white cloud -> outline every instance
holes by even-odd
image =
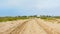
[[[7,2],[8,6],[17,6],[18,5],[18,1],[16,0],[8,0],[8,4]]]
[[[55,8],[60,6],[60,1],[59,3],[60,0],[5,0],[7,1],[3,1],[3,3],[0,3],[0,7],[3,8],[1,7],[5,8],[3,7],[8,8],[9,7],[10,8],[14,7],[13,8],[15,7],[19,9],[50,9],[48,8],[52,9],[50,8]]]
[[[60,0],[20,0],[19,3],[19,7],[18,5],[19,8],[28,9],[50,9],[55,8],[60,6],[60,1],[59,3]]]
[[[3,10],[4,9],[5,10],[5,9],[8,10],[8,9],[10,10],[11,9],[16,11],[12,11],[17,13],[20,14],[20,13],[23,13],[24,14],[27,11],[27,14],[26,15],[30,13],[31,14],[32,13],[32,14],[38,14],[39,15],[39,14],[51,14],[51,13],[54,14],[54,12],[53,11],[56,11],[55,13],[57,14],[57,11],[58,11],[58,14],[60,14],[59,12],[60,10],[57,10],[57,9],[60,9],[60,0],[3,0],[4,1],[0,0],[0,9],[2,9]],[[16,10],[15,10],[16,9]],[[4,12],[4,11],[3,11]],[[25,12],[24,11],[25,11]],[[28,11],[29,11],[29,12]],[[37,12],[38,11],[38,12]],[[32,12],[33,12],[33,13]],[[49,12],[49,13],[48,13]]]
[[[48,9],[55,8],[60,6],[60,2],[58,1],[52,0],[40,1],[42,0],[38,1],[37,2],[36,8],[43,9]]]
[[[4,0],[0,2],[0,9],[3,8],[1,9],[8,8],[6,9],[11,8],[17,7],[18,3],[18,1],[16,0],[5,0],[4,2]]]

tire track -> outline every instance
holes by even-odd
[[[45,31],[49,34],[60,34],[60,33],[55,31],[53,28],[49,27],[50,26],[46,24],[48,23],[45,24],[41,19],[40,21],[36,19],[35,20]]]
[[[28,22],[25,24],[25,29],[19,32],[21,33],[18,34],[48,34],[35,22],[35,20],[33,20]]]
[[[49,24],[44,21],[43,22],[41,18],[41,20],[37,18],[33,19],[32,19],[25,21],[20,25],[20,23],[15,27],[12,28],[3,33],[0,33],[1,34],[60,34],[59,32],[58,32],[48,25],[46,24]]]
[[[9,33],[10,34],[19,34],[20,31],[25,29],[22,29],[27,22],[32,21],[30,20],[23,22],[22,24],[17,26],[14,30]]]
[[[21,28],[19,27],[21,26],[26,22],[30,21],[31,19],[24,21],[23,22],[18,24],[12,28],[9,28],[11,29],[4,31],[6,32],[0,32],[0,34],[12,34],[14,31],[15,33],[15,30],[16,32],[20,31],[17,29]],[[18,30],[18,31],[16,31],[16,30]]]

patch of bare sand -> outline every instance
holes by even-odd
[[[0,34],[60,34],[60,24],[53,23],[45,21],[41,19],[36,19],[38,18],[34,19],[28,20],[23,20],[11,21],[4,23],[0,23],[1,24],[0,27]],[[28,22],[25,22],[26,21]],[[11,29],[12,29],[12,30],[11,31]]]
[[[27,22],[23,27],[19,34],[46,34],[48,33],[44,31],[43,28],[40,27],[38,23],[37,25],[37,22],[34,20]]]
[[[9,21],[0,23],[0,34],[4,33],[5,32],[9,32],[9,30],[11,30],[12,28],[12,30],[17,27],[17,26],[21,24],[25,21],[27,20],[18,20],[16,21]]]
[[[60,34],[60,24],[53,23],[45,21],[41,19],[38,19],[38,22],[40,25],[41,26],[45,29],[45,31],[49,32],[51,34]]]

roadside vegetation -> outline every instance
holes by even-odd
[[[41,19],[50,20],[60,19],[60,16],[40,16]]]
[[[17,16],[13,17],[11,16],[7,16],[5,17],[0,17],[0,22],[11,21],[15,20],[19,20],[28,19],[27,16]]]
[[[31,16],[13,16],[15,17],[10,16],[0,17],[0,22],[9,21],[18,20],[22,20],[32,18],[40,18],[46,20],[51,20],[60,19],[60,16],[44,16],[46,15],[40,16],[35,15]]]
[[[60,23],[60,16],[40,16],[40,18],[53,23]]]

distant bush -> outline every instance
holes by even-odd
[[[60,16],[53,16],[53,18],[57,18],[60,19]]]
[[[7,21],[17,20],[20,19],[18,20],[23,19],[29,19],[25,16],[21,16],[11,17],[8,16],[4,17],[0,17],[0,22]]]
[[[12,16],[0,17],[0,22],[7,21],[17,20],[20,19],[18,20],[23,19],[35,18],[47,19],[50,20],[54,18],[59,18],[60,20],[60,16],[44,16],[46,15],[40,16],[35,15],[31,16],[18,16],[12,17]]]

